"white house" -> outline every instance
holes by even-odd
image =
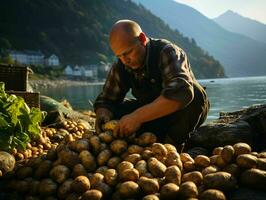
[[[59,66],[60,64],[58,56],[57,56],[54,54],[52,54],[52,55],[46,58],[45,59],[45,64],[48,66]]]
[[[10,50],[9,53],[9,54],[14,61],[23,64],[36,64],[43,65],[44,63],[44,55],[40,50],[38,51],[27,50],[23,51]]]
[[[73,70],[71,66],[69,65],[68,64],[64,70],[64,74],[67,76],[72,76],[73,74]]]

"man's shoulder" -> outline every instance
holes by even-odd
[[[159,39],[155,38],[150,38],[151,44],[151,46],[156,46],[161,47],[162,50],[164,50],[168,48],[172,48],[180,50],[182,50],[178,45],[166,39],[160,38]]]

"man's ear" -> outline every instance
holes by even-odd
[[[145,33],[143,32],[142,31],[138,37],[139,40],[143,46],[146,46],[147,42],[148,41]]]

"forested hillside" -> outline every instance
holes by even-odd
[[[224,70],[220,63],[212,57],[205,53],[194,41],[183,36],[176,30],[173,30],[160,19],[152,14],[143,7],[139,6],[128,0],[62,0],[58,1],[52,0],[36,0],[32,1],[28,0],[1,0],[0,5],[0,47],[2,51],[6,49],[14,49],[21,50],[25,49],[40,50],[47,54],[56,53],[64,64],[86,64],[96,62],[100,60],[107,61],[112,61],[114,58],[108,44],[108,34],[111,27],[114,22],[120,19],[125,18],[136,20],[142,26],[144,31],[150,36],[164,38],[173,41],[186,50],[189,56],[194,72],[198,78],[211,78],[224,76]]]

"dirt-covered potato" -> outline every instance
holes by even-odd
[[[194,171],[196,167],[194,161],[187,161],[183,163],[184,170],[187,172],[189,172]]]
[[[120,197],[127,198],[137,198],[140,194],[140,188],[138,184],[132,181],[125,181],[127,182],[124,182],[120,185],[119,190],[119,194],[122,196]]]
[[[210,165],[210,161],[209,157],[203,155],[199,155],[195,157],[194,160],[196,166],[203,168],[208,167]]]
[[[246,143],[237,143],[233,145],[233,146],[235,153],[236,156],[243,154],[247,154],[251,153],[251,147]]]
[[[180,157],[179,153],[178,153],[175,151],[169,151],[166,157],[165,164],[167,166],[175,165],[176,166],[180,168],[181,171],[183,168],[182,162]]]
[[[24,167],[20,167],[16,172],[16,175],[18,179],[25,179],[27,177],[31,177],[33,174],[33,169],[31,167],[27,166],[22,166]]]
[[[57,189],[57,185],[52,179],[46,178],[47,179],[42,179],[39,185],[39,194],[42,196],[53,196],[51,195],[56,194]]]
[[[242,154],[238,156],[236,160],[236,162],[239,167],[251,169],[249,168],[255,168],[257,165],[257,157],[253,156],[249,154]]]
[[[29,182],[29,186],[30,190],[29,189],[29,194],[34,196],[39,194],[39,193],[38,189],[39,190],[40,181],[36,180],[33,180]]]
[[[122,161],[117,167],[118,174],[120,175],[123,171],[127,169],[131,169],[134,168],[134,165],[131,163],[127,161]]]
[[[136,143],[141,146],[147,146],[156,142],[157,138],[156,135],[152,134],[154,133],[148,132],[146,132],[140,135],[140,136],[136,138]]]
[[[153,157],[149,159],[148,162],[148,168],[151,173],[154,177],[163,177],[165,173],[166,169],[166,166],[161,162],[156,159],[156,158]]]
[[[121,179],[121,180],[126,181],[132,181],[136,182],[139,178],[139,174],[138,170],[137,170],[134,168],[130,169],[127,169],[122,171],[119,175]]]
[[[209,157],[210,159],[210,164],[212,165],[216,165],[217,161],[217,158],[221,156],[219,155],[214,155]]]
[[[83,194],[81,197],[81,200],[101,200],[103,196],[102,192],[98,190],[92,189],[90,190],[88,190],[84,193]]]
[[[94,157],[89,151],[85,150],[81,152],[80,151],[79,158],[80,160],[82,165],[89,171],[87,172],[94,172],[96,168],[97,167],[95,158]]]
[[[99,137],[101,141],[108,144],[112,142],[113,140],[113,136],[111,131],[105,131],[107,132],[103,132],[99,134]]]
[[[95,155],[96,155],[100,152],[101,148],[101,142],[99,137],[95,135],[89,138],[89,146],[90,146],[92,151],[94,154]]]
[[[177,184],[172,183],[168,183],[164,185],[163,185],[160,191],[160,199],[165,199],[170,200],[177,199],[178,194],[179,190],[179,186],[175,185]]]
[[[179,186],[181,183],[181,173],[180,169],[176,166],[171,166],[167,168],[165,172],[165,182],[168,183],[174,183]]]
[[[108,149],[106,149],[102,151],[98,154],[97,158],[97,162],[99,166],[101,166],[105,165],[110,158],[111,158],[112,154],[112,152]]]
[[[111,168],[115,169],[118,165],[120,162],[121,164],[121,160],[122,161],[120,157],[116,156],[112,157],[108,160],[107,165],[110,169]]]
[[[70,149],[79,153],[84,150],[88,150],[89,148],[89,142],[87,140],[83,139],[80,139],[69,143],[69,147]]]
[[[138,182],[137,182],[141,189],[145,194],[154,194],[158,192],[159,190],[159,184],[157,180],[155,179],[144,177],[143,176],[139,178]]]
[[[188,161],[194,162],[193,158],[187,153],[182,153],[180,154],[180,158],[182,162],[183,163],[184,163]]]
[[[134,153],[138,154],[141,154],[144,150],[144,148],[138,145],[134,144],[129,146],[127,151],[128,151],[129,154],[136,154]]]
[[[231,163],[233,164],[230,164],[223,168],[223,171],[226,172],[227,172],[231,174],[235,177],[238,177],[240,175],[241,171],[240,167],[236,164],[235,163]]]
[[[101,191],[101,192],[103,195],[103,199],[108,199],[111,195],[112,189],[109,185],[104,182],[100,182],[98,183],[95,185],[94,185],[93,189],[95,189]]]
[[[76,178],[77,176],[81,176],[81,175],[85,176],[87,175],[87,171],[85,167],[81,164],[78,164],[74,166],[71,174],[71,177]]]
[[[144,196],[142,200],[160,200],[158,196],[154,194],[152,194]]]
[[[257,161],[257,168],[263,170],[265,170],[266,172],[266,158],[258,158]]]
[[[212,173],[205,176],[204,179],[204,186],[207,188],[216,189],[224,191],[230,191],[235,189],[238,187],[236,179],[230,174],[226,172],[215,172],[217,173]]]
[[[113,120],[109,121],[102,126],[102,129],[105,131],[113,131],[118,123],[118,120]]]
[[[46,160],[42,161],[37,169],[36,169],[34,177],[38,179],[43,178],[48,176],[49,172],[52,167],[52,162],[49,160]]]
[[[214,173],[219,171],[219,168],[218,167],[214,165],[211,165],[205,168],[201,171],[202,175],[204,176],[208,174]]]
[[[166,147],[166,148],[168,152],[175,151],[173,152],[177,152],[177,150],[175,146],[171,144],[166,143],[166,144],[163,145]]]
[[[127,142],[124,140],[116,139],[118,140],[114,140],[110,145],[110,148],[112,151],[114,153],[118,155],[119,155],[126,151],[127,149]]]
[[[147,149],[145,149],[142,154],[143,159],[147,160],[153,156],[153,154],[151,150]]]
[[[107,166],[101,166],[97,168],[95,172],[98,173],[100,173],[104,175],[105,171],[109,169],[108,168]]]
[[[226,198],[223,192],[219,190],[213,189],[209,189],[204,191],[200,194],[200,199],[205,200],[226,200]]]
[[[203,181],[203,177],[201,173],[202,172],[196,171],[191,172],[187,173],[182,176],[182,182],[192,181],[193,182],[197,185],[199,186]]]
[[[114,169],[109,169],[105,171],[104,175],[104,179],[107,184],[111,186],[115,186],[118,182],[119,181],[119,177],[117,171]]]
[[[248,169],[242,173],[240,178],[240,182],[244,185],[251,188],[266,190],[266,171],[258,169]]]
[[[58,157],[61,161],[63,165],[65,165],[70,168],[74,167],[74,166],[80,162],[79,158],[79,154],[66,148],[66,149],[61,150],[58,154]]]
[[[54,167],[53,167],[50,172],[50,174],[49,172],[51,179],[60,184],[61,183],[65,181],[70,175],[70,169],[67,167],[63,165],[58,165]]]
[[[218,155],[216,159],[216,163],[215,163],[218,167],[222,168],[226,166],[227,164],[223,159],[221,155]]]
[[[68,196],[67,195],[71,193],[71,185],[73,181],[73,179],[68,179],[62,183],[59,187],[57,191],[57,195],[60,199],[64,199]]]
[[[140,154],[134,153],[135,154],[130,154],[124,158],[124,160],[130,162],[134,165],[143,158],[142,157]]]
[[[215,155],[220,155],[223,149],[223,147],[216,147],[215,149],[214,147],[212,154]]]
[[[90,177],[89,181],[90,180],[91,187],[94,188],[94,186],[100,182],[103,182],[104,180],[104,175],[100,173],[95,173]]]
[[[154,156],[163,157],[165,157],[166,156],[168,152],[167,149],[163,144],[159,143],[153,143],[152,145],[152,149],[151,149],[152,151]]]
[[[148,172],[147,166],[147,162],[145,160],[141,160],[137,162],[135,166],[135,169],[138,170],[138,171],[140,175],[141,176],[146,173]]]
[[[234,146],[228,145],[226,145],[223,149],[220,154],[223,160],[227,163],[229,163],[233,160],[235,151],[233,147]]]
[[[192,198],[196,198],[198,195],[198,191],[197,187],[194,182],[188,181],[183,183],[182,183],[179,190],[180,197],[185,199]]]
[[[85,176],[79,176],[74,179],[74,180],[71,184],[71,188],[74,192],[79,193],[83,193],[88,190],[90,189],[90,183],[89,179]]]

